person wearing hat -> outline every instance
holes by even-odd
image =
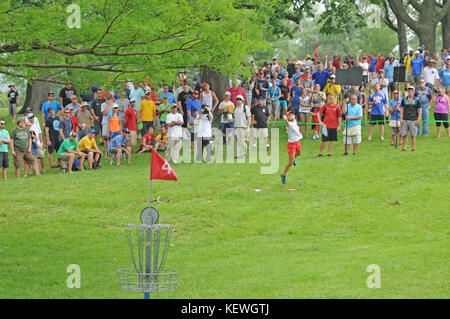
[[[186,108],[187,106],[187,102],[191,99],[192,93],[192,91],[187,82],[188,81],[184,81],[181,87],[182,91],[177,95],[177,102],[178,108],[180,112],[183,117],[183,122],[182,127],[186,129],[188,122],[188,116]]]
[[[304,68],[308,68],[310,69],[311,67],[314,63],[315,62],[311,59],[311,55],[309,54],[307,54],[306,57],[304,64]]]
[[[101,135],[101,126],[102,120],[103,114],[102,116],[101,108],[102,104],[106,101],[103,97],[103,93],[102,89],[98,88],[94,94],[94,99],[91,104],[91,113],[94,120],[94,122],[93,126],[96,131],[96,135]]]
[[[264,100],[261,96],[258,98],[258,102],[255,107],[251,108],[251,123],[253,123],[254,131],[253,149],[256,150],[257,144],[257,139],[263,139],[266,143],[266,150],[269,151],[270,145],[269,146],[268,128],[268,124],[270,120],[270,114],[268,108],[264,104]]]
[[[123,122],[123,127],[128,129],[129,131],[129,141],[131,146],[135,146],[137,143],[137,112],[135,106],[136,102],[136,98],[131,98],[130,101],[130,105],[125,112]]]
[[[76,113],[76,117],[78,124],[78,139],[80,140],[85,137],[88,133],[88,132],[93,125],[93,119],[94,121],[92,114],[88,109],[89,105],[87,102],[82,102],[79,109]]]
[[[40,176],[39,167],[36,158],[32,153],[32,139],[30,131],[25,127],[25,118],[20,116],[17,120],[17,127],[12,130],[10,138],[11,142],[12,155],[14,159],[15,173],[16,178],[20,178],[20,170],[22,166],[22,162],[24,161],[33,168],[34,172],[36,176]],[[25,171],[25,176],[27,173]]]
[[[103,154],[98,147],[95,139],[96,133],[95,129],[92,128],[87,131],[87,135],[80,139],[78,146],[81,152],[83,152],[88,161],[89,169],[97,169],[101,167],[99,163],[101,158]]]
[[[250,131],[251,119],[251,112],[249,107],[245,103],[244,98],[241,94],[236,97],[236,105],[234,109],[234,134],[236,138],[236,158],[245,158],[246,156],[248,137]]]
[[[326,85],[323,90],[327,95],[327,102],[329,103],[330,101],[329,96],[332,94],[334,94],[336,98],[336,100],[338,103],[340,99],[339,98],[342,90],[341,85],[336,84],[336,78],[335,74],[331,74],[330,77],[329,81]]]
[[[72,101],[71,99],[72,95],[76,95],[77,94],[75,88],[73,87],[71,82],[69,81],[64,88],[61,89],[59,95],[59,102],[62,107],[64,107],[71,103]]]
[[[417,127],[420,122],[422,114],[422,109],[419,102],[417,98],[414,97],[415,89],[412,85],[407,88],[407,96],[402,99],[400,111],[400,133],[402,141],[402,151],[406,151],[407,145],[407,140],[408,132],[410,135],[413,153],[416,150],[415,145],[417,133]]]
[[[101,121],[102,127],[101,131],[102,137],[101,135],[102,142],[107,150],[109,141],[108,118],[107,119],[108,114],[110,114],[116,105],[118,109],[118,104],[114,103],[112,94],[108,93],[105,97],[105,102],[101,104],[102,123]]]
[[[273,57],[271,69],[271,73],[273,73],[277,71],[277,68],[281,68],[280,67],[277,62],[277,57]]]
[[[420,78],[419,85],[415,89],[415,96],[418,100],[422,110],[421,119],[426,121],[422,123],[422,136],[428,136],[429,118],[429,112],[433,95],[433,93],[430,88],[426,86],[426,82],[424,78]],[[420,123],[417,128],[418,130],[417,134],[420,134]]]
[[[233,114],[235,105],[231,100],[231,93],[227,90],[224,95],[223,100],[219,105],[219,111],[221,114],[221,125],[220,127],[222,132],[223,140],[223,144],[228,144],[231,140],[232,133],[233,127]]]
[[[166,124],[168,128],[167,136],[168,140],[166,153],[165,158],[169,163],[170,159],[174,163],[178,163],[180,148],[181,150],[181,143],[183,135],[182,129],[183,121],[184,123],[183,116],[179,113],[177,113],[178,105],[176,104],[172,104],[171,113],[167,115],[166,120]]]
[[[133,86],[130,89],[130,99],[133,98],[135,99],[135,107],[136,111],[138,111],[142,100],[145,95],[145,94],[144,90],[140,87],[139,87],[137,82],[133,82]]]
[[[27,129],[36,137],[34,142],[35,150],[34,155],[39,159],[41,167],[41,173],[45,173],[45,167],[43,143],[43,136],[39,121],[40,120],[37,120],[33,113],[29,113],[25,119]],[[28,124],[30,125],[28,128]]]
[[[203,161],[203,152],[206,148],[206,156],[205,160],[207,163],[211,163],[212,147],[212,127],[213,115],[210,110],[208,105],[203,104],[200,111],[198,129],[196,134],[197,142],[197,149],[196,162],[198,163]]]
[[[242,86],[239,86],[239,82],[234,78],[233,77],[232,83],[232,87],[226,91],[231,93],[230,98],[234,105],[236,105],[236,97],[239,95],[243,96],[246,104],[249,104],[248,97],[247,99],[247,94]],[[267,80],[267,75],[270,80],[270,75],[267,74],[266,77]]]
[[[58,167],[53,165],[53,153],[59,149],[62,140],[59,133],[59,129],[60,119],[55,113],[54,109],[50,107],[48,110],[49,116],[46,120],[44,128],[45,132],[45,145],[47,146],[48,156],[49,167],[52,168]]]
[[[63,141],[57,153],[59,162],[63,161],[67,161],[69,173],[72,173],[73,164],[76,159],[79,159],[79,163],[78,170],[84,170],[83,166],[85,158],[84,152],[83,154],[78,147],[77,137],[77,133],[71,131],[69,138]]]
[[[54,94],[53,92],[49,92],[47,102],[43,103],[42,110],[41,109],[42,115],[42,120],[44,124],[44,128],[45,127],[45,123],[47,119],[49,116],[49,109],[52,108],[57,115],[60,116],[61,114],[62,106],[56,101],[54,101]]]
[[[286,176],[288,171],[292,165],[296,166],[297,165],[296,161],[296,157],[300,156],[301,152],[301,140],[303,137],[300,131],[300,129],[296,121],[296,116],[294,112],[290,111],[282,117],[286,120],[286,124],[288,135],[288,140],[287,145],[289,160],[285,167],[283,172],[280,176],[283,184],[286,184]]]
[[[122,129],[122,125],[123,119],[122,115],[119,112],[119,106],[116,104],[114,104],[112,110],[107,116],[107,123],[108,139],[110,140],[121,133]]]
[[[430,59],[428,64],[424,67],[423,72],[423,77],[426,83],[426,86],[432,90],[434,93],[435,85],[439,79],[439,73],[437,69],[435,67],[435,61],[434,59]]]
[[[214,91],[210,90],[210,85],[205,82],[201,84],[203,89],[200,93],[199,99],[201,104],[203,105],[204,104],[208,105],[208,109],[212,111],[213,113],[219,102],[219,98],[218,100],[217,96]]]
[[[7,95],[7,98],[9,102],[9,113],[12,117],[12,122],[15,123],[16,121],[17,111],[17,107],[19,104],[20,98],[18,90],[16,89],[14,84],[12,83],[8,85],[10,90]]]
[[[115,155],[116,165],[120,167],[120,162],[122,153],[125,153],[127,157],[128,164],[131,164],[131,146],[127,146],[127,140],[129,137],[129,130],[126,128],[124,128],[121,133],[117,135],[113,138],[112,139],[108,146],[108,151],[109,153]],[[106,154],[105,160],[107,159],[107,155]]]
[[[419,56],[420,52],[418,50],[415,52],[415,56],[410,62],[410,68],[411,70],[409,76],[410,81],[414,84],[418,85],[423,71],[424,66],[423,61]]]
[[[62,119],[60,120],[59,124],[59,128],[60,138],[61,142],[70,137],[70,133],[73,131],[74,127],[73,122],[70,116],[71,109],[67,108],[68,109],[64,109],[64,115]]]

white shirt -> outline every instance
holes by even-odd
[[[201,118],[199,125],[198,132],[197,136],[200,137],[211,138],[212,136],[212,127],[211,122],[212,124],[212,119],[213,118],[209,119],[207,114],[203,114],[202,113]]]
[[[363,76],[367,76],[368,74],[369,64],[366,62],[360,62],[359,65],[363,71]]]
[[[34,131],[35,135],[36,133],[37,138],[36,142],[39,147],[41,145],[39,137],[39,134],[42,134],[42,131],[39,122],[35,117],[34,123],[31,125],[30,130],[30,131]],[[30,122],[26,116],[25,121],[26,123],[30,123]]]
[[[109,106],[109,108],[106,113],[106,115],[103,115],[102,120],[102,125],[106,125],[108,124],[108,120],[107,117],[109,113],[111,113],[114,106],[118,104],[115,103],[111,103]],[[105,110],[106,106],[106,102],[101,104],[101,112],[103,113]]]
[[[303,137],[300,131],[300,129],[298,125],[295,120],[293,121],[288,122],[289,125],[288,130],[288,142],[290,143],[294,143],[302,139]]]
[[[439,79],[439,77],[438,72],[436,68],[431,68],[427,66],[423,70],[423,76],[426,83],[430,83],[434,86],[437,79]]]
[[[180,125],[176,125],[168,127],[167,137],[180,138],[182,137],[182,126]],[[166,118],[166,124],[168,124],[172,122],[185,122],[183,121],[183,117],[180,113],[172,114],[174,113],[169,113]]]

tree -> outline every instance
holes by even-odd
[[[153,80],[164,81],[172,79],[173,71],[181,68],[201,66],[213,67],[225,73],[231,73],[250,49],[264,45],[262,38],[262,26],[254,22],[260,17],[250,10],[238,10],[227,0],[166,1],[162,0],[154,0],[150,3],[146,0],[103,0],[99,1],[83,0],[77,1],[81,20],[80,28],[75,27],[71,28],[67,21],[73,13],[66,12],[71,1],[65,0],[23,0],[21,1],[1,1],[0,6],[0,31],[2,38],[0,45],[0,72],[10,77],[20,77],[32,81],[63,83],[70,78],[76,86],[85,83],[101,83],[125,80],[141,80],[147,75],[151,75]],[[33,82],[31,88],[36,87]]]

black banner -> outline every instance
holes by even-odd
[[[363,78],[362,69],[360,68],[354,68],[350,69],[336,69],[336,84],[343,85],[351,85],[360,86],[363,82]]]

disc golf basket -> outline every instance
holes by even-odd
[[[172,225],[153,224],[127,224],[128,243],[134,268],[117,269],[118,282],[121,289],[137,292],[141,292],[145,293],[145,298],[148,299],[151,292],[173,291],[176,287],[178,280],[178,275],[177,271],[164,269],[170,244],[170,239],[172,231]]]

